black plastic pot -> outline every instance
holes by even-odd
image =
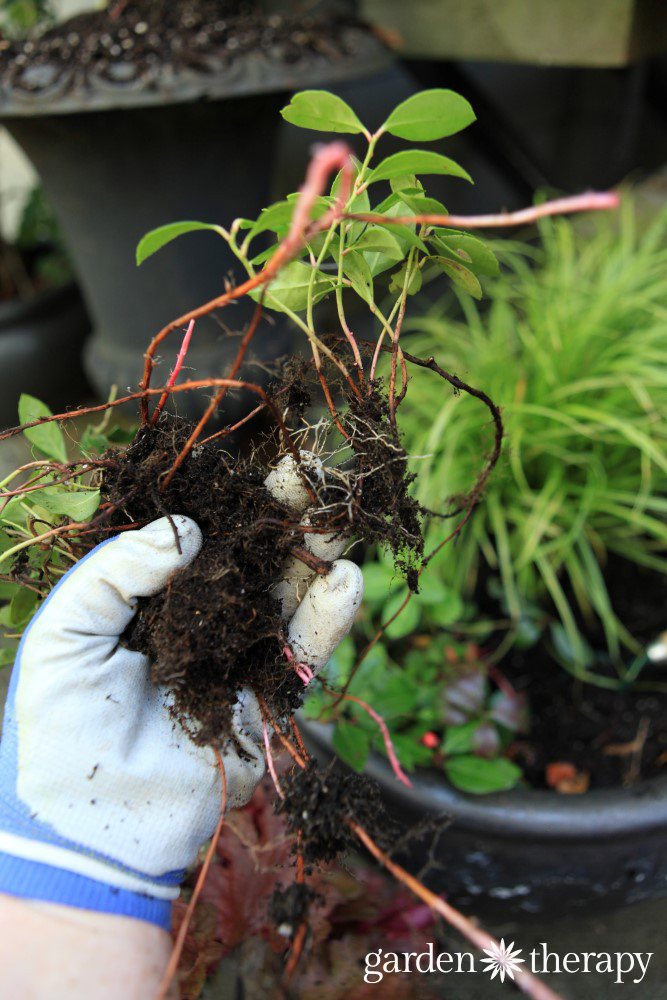
[[[490,918],[563,918],[574,914],[600,912],[667,895],[667,779],[653,779],[627,789],[591,791],[585,795],[564,796],[544,791],[517,790],[480,797],[457,792],[439,773],[420,771],[411,776],[412,790],[398,783],[384,757],[372,753],[365,772],[379,782],[387,809],[406,830],[425,819],[443,817],[447,822],[436,840],[432,830],[401,858],[413,872],[422,869],[430,856],[433,862],[425,881],[429,886],[455,903]],[[331,727],[302,719],[299,724],[306,740],[321,760],[332,758]]]
[[[0,428],[18,424],[17,406],[20,394],[26,393],[36,396],[55,408],[77,403],[89,391],[80,362],[82,345],[90,330],[90,321],[77,286],[72,283],[60,288],[41,292],[26,299],[17,299],[0,303]]]
[[[134,259],[137,242],[150,229],[169,222],[190,219],[227,225],[238,216],[253,217],[270,201],[274,143],[281,120],[279,113],[290,91],[369,74],[388,64],[388,54],[367,29],[345,28],[346,57],[335,59],[310,54],[295,64],[273,64],[259,55],[207,72],[175,71],[167,65],[139,78],[62,72],[49,76],[49,65],[28,69],[14,86],[0,93],[0,118],[34,163],[62,225],[94,323],[94,334],[87,347],[85,365],[93,384],[105,398],[111,384],[135,387],[143,369],[143,353],[152,336],[176,316],[223,293],[226,273],[241,267],[217,235],[204,231],[181,238],[137,268]],[[220,376],[238,344],[214,317],[200,319],[186,363],[193,377]],[[272,359],[289,349],[289,334],[285,325],[265,326],[256,339],[256,359]],[[224,311],[224,323],[235,332],[243,328],[251,309],[244,303]],[[160,351],[164,365],[154,381],[166,376],[180,346],[176,333]],[[179,413],[200,413],[203,397],[196,403],[190,394],[178,398]]]

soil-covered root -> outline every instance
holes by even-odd
[[[389,846],[394,825],[384,811],[377,783],[368,777],[347,773],[331,768],[320,771],[312,760],[305,769],[297,766],[281,779],[281,787],[285,797],[276,803],[276,812],[285,816],[287,826],[290,832],[301,832],[301,850],[305,861],[310,864],[331,861],[342,851],[357,842],[346,820],[352,819],[370,832],[381,846]]]

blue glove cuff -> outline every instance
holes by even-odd
[[[118,888],[72,872],[45,864],[0,853],[0,892],[21,898],[60,904],[83,909],[129,917],[153,923],[167,931],[171,930],[171,900],[163,900],[139,893]]]

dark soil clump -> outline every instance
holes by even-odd
[[[281,780],[285,798],[277,802],[276,812],[285,816],[288,829],[293,832],[301,831],[301,847],[305,861],[310,864],[333,860],[344,849],[356,841],[346,821],[353,819],[369,832],[381,846],[387,846],[394,827],[384,811],[377,783],[368,777],[342,772],[336,769],[318,770],[312,761],[307,768],[295,767]]]
[[[318,894],[303,882],[299,883],[295,882],[285,889],[277,888],[274,892],[269,903],[268,912],[269,918],[283,936],[293,938],[301,923],[307,918],[310,905],[318,898]]]
[[[118,528],[129,523],[141,525],[168,514],[186,515],[198,523],[205,539],[201,552],[189,567],[173,576],[164,592],[142,602],[124,641],[151,657],[153,681],[174,693],[174,713],[198,744],[217,744],[231,733],[232,710],[240,690],[248,686],[265,701],[272,719],[286,718],[303,700],[304,684],[286,658],[280,609],[272,594],[288,555],[304,548],[304,535],[297,515],[270,496],[263,483],[275,454],[275,438],[269,433],[249,458],[234,458],[216,443],[196,445],[163,491],[162,484],[193,429],[190,423],[163,413],[156,427],[142,428],[126,451],[108,456],[115,460],[105,471],[102,486],[103,499],[118,508],[106,523]],[[301,471],[316,501],[309,530],[359,537],[389,546],[414,586],[417,573],[412,571],[423,551],[419,506],[408,495],[407,455],[390,432],[386,404],[379,390],[360,401],[355,396],[345,417],[352,456],[342,465]],[[288,423],[300,425],[311,398],[309,381],[301,363],[292,361],[272,390]]]
[[[162,418],[157,428],[143,429],[121,458],[119,467],[104,474],[104,498],[116,503],[125,498],[116,519],[143,523],[165,514],[182,514],[195,519],[205,536],[202,551],[189,567],[172,577],[166,591],[143,601],[127,637],[128,644],[151,656],[153,682],[169,687],[175,694],[175,712],[198,743],[217,743],[229,730],[232,709],[239,690],[249,684],[265,698],[272,714],[280,716],[294,710],[301,701],[304,686],[285,659],[280,638],[282,623],[271,591],[294,539],[294,517],[268,494],[262,483],[267,471],[261,462],[232,459],[224,450],[208,445],[197,447],[163,493],[158,487],[191,432],[190,424],[171,418]]]

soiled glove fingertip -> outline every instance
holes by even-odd
[[[156,552],[173,555],[174,568],[179,568],[187,565],[198,555],[203,543],[203,538],[201,530],[196,522],[185,515],[176,514],[157,519],[138,531],[135,535],[145,542]],[[132,538],[129,534],[122,537]]]

